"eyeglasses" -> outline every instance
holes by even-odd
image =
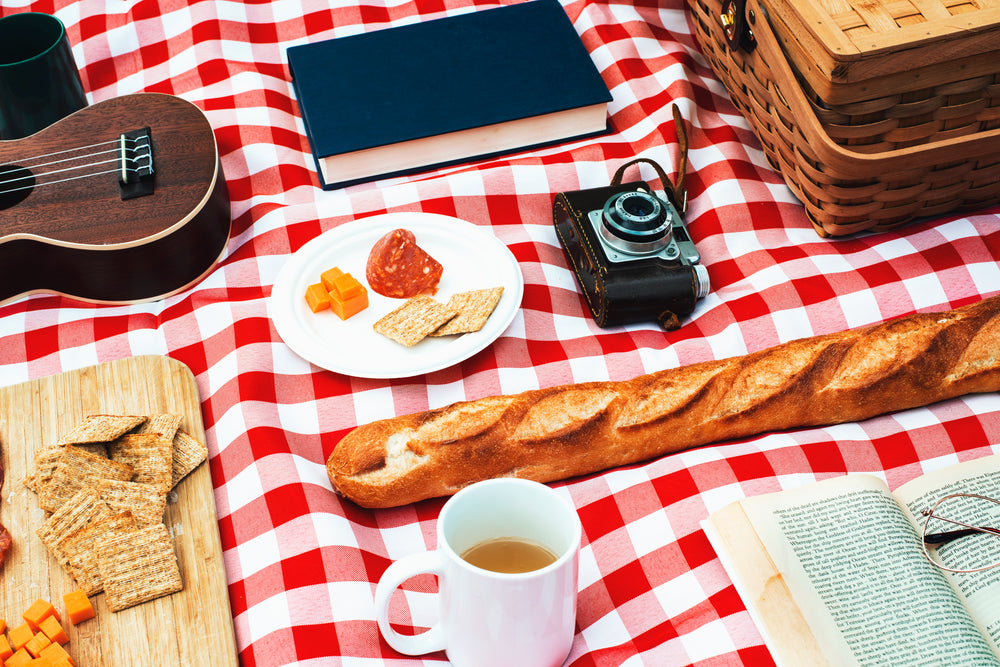
[[[965,573],[983,571],[1000,565],[1000,500],[977,494],[957,493],[944,496],[930,508],[921,511],[925,518],[922,534],[922,544],[924,555],[931,563],[948,572]],[[943,554],[939,548],[954,544],[954,548]],[[963,538],[961,545],[955,542]]]

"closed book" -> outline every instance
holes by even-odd
[[[290,47],[287,51],[290,72],[322,187],[329,189],[599,134],[608,131],[607,103],[613,98],[558,0],[531,1]]]

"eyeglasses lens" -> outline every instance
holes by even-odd
[[[947,570],[957,572],[970,572],[988,569],[1000,564],[1000,502],[988,497],[971,494],[954,494],[941,499],[926,517],[923,534],[925,551],[932,562]]]

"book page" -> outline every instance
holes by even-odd
[[[741,504],[802,612],[831,665],[926,665],[955,664],[1000,665],[994,653],[943,572],[923,558],[918,530],[882,481],[875,477],[861,475],[837,478],[793,490],[745,499]]]
[[[740,503],[733,503],[712,514],[702,525],[703,529],[739,594],[746,604],[747,610],[767,645],[778,667],[830,667],[830,663],[824,654],[781,574],[777,570],[749,521]]]
[[[932,507],[939,498],[952,493],[972,493],[1000,499],[1000,456],[991,456],[955,465],[926,475],[899,488],[895,494],[907,507],[919,529],[925,520],[921,512]],[[991,642],[994,652],[1000,654],[1000,566],[980,572],[948,574],[983,632]],[[1000,562],[1000,536],[981,535],[963,538],[938,548],[943,561],[959,569],[970,569]],[[1000,508],[987,504],[994,517],[1000,516]],[[975,508],[969,507],[970,516],[974,516]]]

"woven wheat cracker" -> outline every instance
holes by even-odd
[[[464,292],[452,295],[446,305],[448,309],[456,311],[457,315],[429,335],[434,336],[442,336],[479,331],[485,324],[499,302],[503,292],[504,287],[495,287]]]
[[[100,593],[103,589],[103,582],[99,568],[97,554],[99,548],[117,535],[134,531],[139,527],[131,512],[124,511],[100,519],[79,530],[66,539],[62,547],[67,559],[64,567],[88,597]]]
[[[140,529],[116,534],[98,549],[98,564],[108,606],[114,612],[181,590],[183,586],[177,560],[166,527],[162,523]]]
[[[375,331],[407,347],[415,345],[456,315],[456,311],[450,309],[429,297],[422,295],[407,300],[404,304],[387,314],[373,325]]]

